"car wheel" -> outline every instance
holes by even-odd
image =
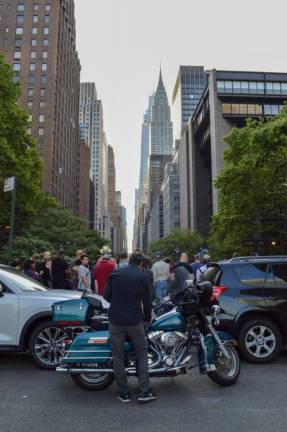
[[[63,345],[64,341],[68,336],[65,331],[58,327],[50,321],[47,321],[37,326],[33,331],[30,336],[28,345],[31,358],[37,366],[43,369],[50,370],[54,370],[59,361],[59,358],[65,354],[64,346]]]
[[[282,339],[280,331],[277,325],[270,319],[262,317],[258,317],[249,320],[243,324],[239,331],[238,336],[239,350],[244,359],[253,363],[267,363],[273,361],[280,353],[282,345]]]

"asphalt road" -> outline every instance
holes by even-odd
[[[111,431],[128,432],[156,432],[169,431],[180,432],[184,431],[215,432],[219,431],[238,432],[282,432],[287,430],[287,355],[282,356],[273,364],[260,366],[243,364],[240,380],[236,385],[228,388],[220,388],[205,376],[193,375],[182,376],[175,379],[167,378],[153,380],[153,387],[159,396],[158,400],[146,405],[139,405],[135,400],[129,404],[123,404],[114,398],[115,390],[114,385],[102,392],[88,392],[80,389],[74,384],[69,376],[57,375],[53,372],[42,371],[34,367],[27,355],[8,355],[0,354],[0,432],[107,432]],[[131,389],[134,396],[136,395],[136,380],[131,378]]]

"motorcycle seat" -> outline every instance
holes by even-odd
[[[103,308],[102,302],[98,299],[92,296],[87,296],[86,298],[90,306],[91,306],[96,309],[100,310],[104,309]]]

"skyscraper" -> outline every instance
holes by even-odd
[[[143,198],[143,191],[144,187],[147,182],[148,172],[148,164],[150,145],[150,131],[151,115],[152,107],[154,100],[154,94],[149,97],[149,102],[148,107],[144,115],[143,119],[141,139],[141,144],[140,167],[139,190],[138,196],[141,201]]]
[[[166,155],[171,155],[173,147],[173,125],[171,121],[170,108],[165,88],[163,82],[161,69],[160,71],[158,85],[155,94],[151,112],[150,133],[150,147],[149,154]]]
[[[91,178],[95,188],[95,203],[94,228],[103,234],[104,203],[104,150],[105,142],[102,101],[97,99],[97,95],[96,88],[94,83],[81,83],[80,100],[80,119],[81,129],[85,131],[85,137],[88,141],[91,151]]]
[[[21,83],[22,95],[19,103],[29,111],[30,126],[28,132],[37,140],[44,163],[43,190],[57,199],[63,206],[72,210],[75,215],[78,211],[77,196],[78,191],[77,167],[80,142],[79,125],[80,64],[76,48],[76,37],[74,11],[74,1],[61,0],[57,1],[39,0],[35,2],[31,0],[19,1],[1,0],[0,19],[0,51],[4,52],[6,61],[11,64],[15,74],[14,80]]]
[[[151,112],[150,133],[149,167],[149,205],[151,210],[157,194],[160,190],[164,176],[165,166],[167,162],[169,162],[172,156],[173,146],[173,125],[170,116],[170,109],[166,92],[163,82],[161,70],[160,71],[158,85],[155,94]]]
[[[198,104],[207,82],[207,76],[203,66],[180,66],[172,97],[172,114],[174,126],[175,138],[180,139],[182,131],[187,124],[189,119],[194,112]]]

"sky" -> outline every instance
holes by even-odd
[[[76,9],[77,46],[82,67],[81,80],[95,82],[99,99],[103,101],[104,117],[104,126],[109,144],[113,146],[115,153],[117,189],[122,191],[122,204],[127,208],[129,249],[131,249],[134,213],[134,191],[138,184],[139,173],[141,125],[144,112],[148,104],[148,97],[156,87],[161,63],[163,77],[170,103],[173,88],[180,65],[203,65],[206,69],[249,70],[287,72],[286,38],[286,22],[287,4],[285,0],[200,0],[75,0]]]

